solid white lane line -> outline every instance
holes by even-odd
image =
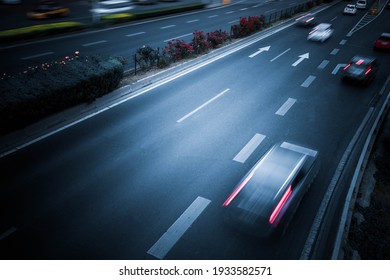
[[[190,20],[185,23],[192,23],[197,22],[200,20],[198,19],[193,19],[195,20]]]
[[[12,234],[16,231],[16,228],[12,227],[0,235],[0,241],[4,239]]]
[[[200,106],[183,117],[176,121],[179,123],[191,116],[209,104],[217,99],[230,90],[229,88],[227,89],[226,89],[222,92],[217,95]]]
[[[160,238],[147,252],[149,254],[159,259],[163,259],[166,255],[183,235],[187,230],[205,209],[211,201],[202,197],[197,197],[195,200],[172,225]]]
[[[286,50],[277,56],[270,60],[272,62],[280,57],[292,49],[290,48]]]
[[[160,29],[166,29],[175,27],[177,25],[170,25],[166,26],[160,27]]]
[[[234,158],[233,160],[242,163],[244,163],[255,150],[261,143],[265,138],[267,136],[260,134],[255,134],[252,138],[241,150]]]
[[[330,61],[326,60],[323,60],[319,66],[317,68],[321,70],[322,70],[327,66]]]
[[[304,147],[293,144],[287,142],[283,142],[280,146],[283,148],[288,149],[293,151],[302,153],[303,154],[308,155],[313,157],[316,156],[317,152],[317,151]]]
[[[104,40],[100,40],[102,41],[98,41],[84,44],[81,46],[86,47],[91,46],[99,44],[105,43],[108,41]]]
[[[297,100],[292,98],[288,98],[288,99],[280,108],[275,114],[279,115],[284,116],[288,111],[294,104]]]
[[[54,52],[46,52],[44,53],[38,54],[30,56],[20,58],[23,60],[26,60],[35,58],[49,55],[54,54]]]
[[[330,54],[332,55],[336,55],[339,51],[339,49],[335,48],[335,50],[334,48]]]
[[[316,78],[316,76],[309,75],[309,76],[301,85],[302,87],[306,87],[306,88],[310,86],[310,85]]]
[[[135,33],[126,35],[124,36],[131,37],[141,35],[146,34],[146,32],[139,32]]]
[[[177,39],[184,37],[188,37],[187,36],[193,35],[193,33],[190,33],[186,34],[172,38],[165,40],[163,41],[165,42],[167,42]]]

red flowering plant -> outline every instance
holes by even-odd
[[[194,53],[199,54],[204,53],[209,49],[210,45],[203,32],[204,31],[194,31],[193,34],[194,36],[191,41],[190,45],[193,47]]]
[[[187,44],[183,41],[178,39],[175,39],[168,42],[168,46],[163,47],[163,55],[167,56],[168,57],[173,61],[177,61],[188,57],[195,52],[194,51],[193,46]]]
[[[231,29],[233,37],[237,38],[238,37],[244,37],[249,35],[260,30],[264,27],[265,23],[265,17],[263,16],[250,16],[247,18],[240,18],[240,20],[239,24],[235,25],[233,25]]]
[[[219,30],[214,31],[209,33],[207,33],[207,40],[212,48],[216,48],[219,45],[230,39],[230,38],[229,34],[225,31]]]

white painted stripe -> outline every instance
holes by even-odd
[[[203,198],[199,196],[195,200],[172,225],[160,238],[147,252],[149,254],[159,259],[163,259],[166,255],[173,247],[177,242],[184,234],[193,223],[205,209],[211,201],[207,199]]]
[[[139,32],[135,33],[126,35],[127,37],[131,37],[141,35],[146,34],[146,32]]]
[[[187,34],[186,34],[172,38],[165,40],[164,41],[164,42],[168,42],[173,40],[185,37],[193,35],[193,33],[189,33]]]
[[[326,60],[323,60],[319,66],[317,68],[321,70],[322,70],[327,66],[330,61]]]
[[[81,46],[86,47],[91,46],[99,44],[105,43],[108,41],[104,40],[100,40],[102,41],[98,41],[84,44]]]
[[[191,116],[209,104],[217,99],[230,90],[229,88],[227,89],[226,89],[222,92],[217,95],[200,106],[183,117],[176,121],[179,123]]]
[[[336,17],[338,16],[334,17],[334,18],[330,20],[333,21],[338,18]]]
[[[314,157],[317,155],[317,151],[304,147],[290,143],[286,142],[283,142],[280,146],[283,148],[291,150],[297,152]]]
[[[308,88],[311,84],[316,78],[316,76],[314,76],[310,75],[301,85],[303,87],[304,87]]]
[[[228,22],[228,24],[232,24],[240,21],[239,20],[238,18],[237,20],[235,20]]]
[[[249,8],[241,8],[240,11],[244,11],[248,9]]]
[[[264,15],[265,14],[271,13],[277,10],[275,9],[270,9],[272,10],[265,11]]]
[[[166,26],[160,27],[160,29],[166,29],[175,27],[177,25],[170,25]]]
[[[280,57],[292,49],[290,48],[286,50],[277,56],[270,60],[272,62]]]
[[[224,14],[231,14],[235,12],[236,11],[229,11]]]
[[[208,18],[214,18],[219,16],[217,15],[210,15],[212,16],[208,16]]]
[[[195,20],[190,20],[185,23],[192,23],[197,22],[200,20],[198,19],[193,19]]]
[[[332,72],[333,75],[336,75],[340,68],[343,68],[347,65],[345,64],[338,64],[334,69]]]
[[[330,54],[332,55],[336,55],[339,51],[339,49],[335,48],[335,50],[334,48]]]
[[[255,150],[261,143],[265,138],[267,136],[260,134],[255,134],[252,138],[242,149],[234,158],[233,160],[242,163],[244,163]]]
[[[12,234],[16,231],[16,228],[12,227],[0,235],[0,241],[6,238]]]
[[[284,116],[287,112],[294,104],[297,101],[295,100],[297,99],[289,98],[288,99],[280,108],[275,114],[279,115]]]
[[[341,40],[339,44],[341,45],[345,45],[347,41],[348,40],[342,39],[344,40]]]
[[[23,60],[26,60],[35,58],[49,55],[53,54],[55,52],[46,52],[44,53],[38,54],[30,56],[20,58]]]

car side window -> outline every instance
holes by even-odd
[[[295,177],[291,183],[292,188],[296,187],[304,177],[304,171],[301,169],[303,168],[301,168],[298,173]]]

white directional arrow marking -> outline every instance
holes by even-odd
[[[256,52],[250,55],[249,57],[252,58],[261,53],[265,51],[268,51],[270,48],[270,46],[266,46],[268,47],[259,48],[259,51]]]
[[[342,68],[346,66],[346,64],[338,64],[334,69],[332,72],[333,75],[336,75],[340,68]]]
[[[293,68],[294,67],[296,66],[303,61],[305,59],[309,59],[309,53],[305,53],[307,54],[303,54],[298,57],[300,57],[297,61],[292,64]]]

